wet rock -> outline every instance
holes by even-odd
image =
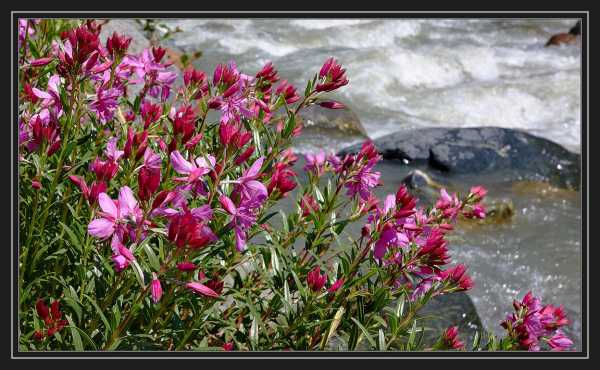
[[[301,116],[303,119],[305,129],[309,129],[316,127],[323,129],[333,129],[338,130],[346,134],[367,136],[366,131],[357,115],[350,108],[338,109],[329,109],[321,107],[317,105],[312,105],[303,110],[302,111]]]
[[[462,292],[438,296],[429,301],[427,305],[420,310],[418,316],[426,319],[423,322],[426,328],[431,328],[425,331],[422,342],[427,346],[431,346],[437,341],[444,330],[451,326],[458,326],[459,332],[459,337],[466,345],[470,350],[476,332],[483,332],[484,330],[481,320],[471,299],[467,293]]]
[[[430,168],[451,174],[490,174],[500,170],[507,170],[513,178],[507,180],[522,180],[547,181],[555,186],[579,189],[580,178],[580,155],[572,152],[555,143],[519,130],[491,127],[480,127],[478,128],[427,128],[402,131],[385,136],[374,141],[377,148],[385,159],[397,159],[409,165],[426,165]],[[341,154],[358,152],[361,145],[354,145],[342,150]]]
[[[306,108],[301,111],[301,117],[303,125],[302,134],[294,139],[294,146],[302,152],[313,152],[323,149],[328,152],[336,152],[346,146],[348,142],[355,143],[363,142],[367,137],[365,130],[358,116],[350,109],[328,109],[315,105]]]

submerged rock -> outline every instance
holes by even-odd
[[[517,130],[493,127],[480,127],[478,128],[427,128],[397,132],[375,140],[375,145],[384,158],[400,160],[407,165],[426,165],[430,168],[450,174],[490,174],[496,171],[505,170],[514,178],[509,180],[522,180],[547,181],[556,186],[578,189],[580,180],[580,155],[569,151],[561,146],[545,139]],[[340,154],[353,153],[360,151],[360,145],[354,145],[342,150]]]
[[[294,139],[294,146],[301,152],[313,152],[323,149],[328,152],[340,150],[350,142],[355,143],[363,142],[368,137],[364,128],[358,116],[349,108],[341,109],[327,109],[316,105],[312,105],[301,111],[300,116],[301,116],[303,125],[302,134]]]
[[[468,294],[464,292],[459,292],[455,293],[437,296],[430,300],[427,305],[420,310],[418,316],[425,319],[422,324],[430,330],[425,330],[423,337],[423,343],[430,347],[437,341],[444,330],[451,326],[458,326],[459,333],[459,337],[465,344],[468,350],[470,349],[476,332],[484,332],[483,326],[474,304]]]

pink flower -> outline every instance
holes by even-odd
[[[123,156],[124,152],[118,149],[117,146],[118,139],[115,137],[111,137],[108,141],[104,153],[108,159],[114,162],[116,162]]]
[[[206,296],[215,298],[219,296],[217,293],[205,285],[198,282],[188,282],[185,287],[193,291],[194,293],[199,294]]]
[[[453,326],[448,328],[444,332],[442,336],[442,341],[445,347],[451,349],[462,349],[465,344],[458,339],[458,326]]]
[[[245,230],[253,226],[256,221],[256,216],[252,208],[245,203],[241,203],[237,207],[230,198],[225,195],[220,195],[219,200],[225,211],[231,215],[232,219],[230,222],[234,229],[236,240],[236,249],[241,252],[246,250],[246,235]]]
[[[267,188],[270,195],[276,190],[279,192],[279,197],[284,197],[298,185],[294,179],[296,174],[289,166],[281,162],[275,163],[275,168],[273,173],[271,177],[271,180]]]
[[[305,163],[304,170],[306,171],[310,171],[314,172],[316,176],[320,176],[323,172],[323,167],[324,169],[326,155],[324,150],[320,150],[317,154],[313,154],[310,153],[305,155],[306,165]]]
[[[169,240],[175,244],[178,248],[182,248],[186,246],[193,249],[199,249],[204,247],[210,243],[215,242],[217,238],[208,225],[197,220],[191,212],[186,210],[183,214],[178,214],[172,217],[169,225],[168,234]]]
[[[342,69],[341,65],[332,57],[327,60],[324,64],[320,71],[319,76],[321,80],[317,85],[315,89],[318,92],[323,92],[332,91],[337,89],[345,85],[349,82],[345,75],[345,69]]]
[[[116,109],[118,105],[117,99],[123,94],[119,89],[113,88],[106,89],[102,87],[97,89],[95,97],[91,102],[89,106],[91,110],[95,112],[97,117],[101,121],[99,122],[105,123],[113,118]]]
[[[369,200],[371,194],[370,189],[379,186],[380,172],[372,171],[372,169],[375,165],[375,161],[369,161],[368,163],[361,167],[357,173],[344,185],[348,189],[347,194],[350,197],[354,197],[357,193],[363,201]]]
[[[120,239],[124,233],[124,225],[132,218],[137,218],[141,210],[138,208],[137,203],[130,188],[124,185],[119,192],[118,201],[114,201],[105,193],[100,193],[98,200],[102,212],[99,212],[100,218],[93,220],[88,226],[88,233],[96,238],[105,239],[111,236],[115,231],[119,232]]]
[[[61,80],[59,76],[55,74],[50,77],[48,81],[47,91],[43,91],[37,88],[33,87],[32,90],[34,95],[42,100],[41,107],[44,108],[52,107],[56,107],[57,116],[60,116],[62,112],[62,105],[60,97],[60,92]]]
[[[260,157],[247,169],[243,172],[242,176],[233,182],[235,184],[234,194],[240,196],[240,204],[243,203],[246,208],[259,208],[266,199],[268,195],[268,191],[264,184],[256,180],[260,175],[260,171],[265,159],[264,157]]]
[[[148,200],[158,188],[160,184],[161,174],[160,168],[161,160],[160,156],[156,155],[150,148],[147,148],[144,154],[144,164],[140,169],[138,176],[138,195],[141,200]]]
[[[106,43],[106,49],[113,57],[123,55],[127,50],[131,42],[132,38],[117,34],[115,31],[112,36],[107,38]]]
[[[202,157],[198,157],[195,161],[189,162],[177,151],[173,151],[170,155],[171,163],[175,171],[180,174],[189,175],[182,178],[176,178],[177,181],[189,182],[191,183],[196,181],[203,176],[209,173],[215,164],[215,160],[213,156],[207,155],[208,161]]]
[[[320,106],[329,109],[345,109],[346,107],[345,105],[339,102],[335,101],[327,101],[317,104]]]
[[[473,284],[472,280],[466,273],[466,268],[464,264],[459,264],[454,267],[438,273],[438,276],[444,280],[449,281],[458,286],[462,290],[468,290],[472,288]]]
[[[573,341],[566,336],[565,336],[563,332],[559,330],[558,329],[554,336],[552,336],[548,342],[549,346],[551,347],[553,351],[562,351],[568,349],[573,345]]]
[[[317,292],[321,290],[324,286],[327,280],[327,275],[325,274],[321,275],[319,266],[317,266],[307,274],[307,283],[309,287],[313,292]]]
[[[475,186],[470,189],[469,199],[470,198],[474,199],[472,200],[476,202],[477,202],[484,198],[487,193],[487,190],[482,186]]]
[[[177,264],[177,268],[178,270],[187,272],[189,271],[193,271],[198,268],[197,267],[194,263],[186,261]]]
[[[287,80],[283,80],[277,88],[275,92],[276,95],[282,95],[284,98],[287,104],[292,104],[300,99],[300,97],[297,93],[296,89],[293,85],[289,84]]]
[[[302,213],[302,217],[306,217],[310,214],[314,213],[318,211],[320,207],[316,200],[311,195],[307,194],[303,195],[300,201],[300,206]]]
[[[229,343],[224,343],[222,347],[224,351],[232,351],[234,348],[234,344],[231,342],[227,342]]]
[[[141,106],[140,111],[142,118],[144,121],[144,129],[148,129],[149,125],[159,120],[162,114],[162,106],[158,104],[153,104],[146,100],[145,99]]]
[[[343,286],[344,282],[344,279],[342,278],[335,281],[328,290],[328,293],[332,294],[336,292],[339,288]]]
[[[156,273],[152,273],[153,278],[151,284],[151,293],[152,299],[155,304],[159,302],[162,296],[163,292],[160,281],[158,279]]]

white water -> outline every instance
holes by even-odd
[[[203,55],[196,66],[210,72],[215,64],[233,58],[244,72],[255,73],[268,60],[273,61],[283,78],[287,78],[303,91],[305,82],[317,71],[328,56],[335,56],[346,68],[351,83],[334,96],[355,111],[372,139],[405,128],[428,126],[495,126],[523,129],[561,144],[573,151],[580,152],[581,112],[581,45],[543,47],[549,37],[555,33],[566,32],[574,25],[575,20],[489,20],[309,19],[165,20],[169,26],[183,29],[170,42],[187,51],[202,51]]]

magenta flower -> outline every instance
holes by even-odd
[[[190,272],[188,271],[193,271],[197,269],[197,267],[194,263],[187,261],[176,264],[179,271]]]
[[[33,24],[34,20],[24,19],[19,19],[18,22],[18,47],[20,48],[24,42],[26,38],[31,38],[31,36],[35,35],[35,29]],[[24,46],[28,48],[28,45]]]
[[[457,286],[462,290],[468,290],[472,288],[473,284],[472,280],[466,273],[466,268],[464,264],[459,264],[454,267],[440,272],[439,271],[438,276],[443,280],[448,281]]]
[[[208,160],[203,157],[198,157],[195,161],[189,162],[183,158],[179,151],[173,151],[170,156],[172,166],[177,173],[188,176],[180,178],[176,178],[177,181],[193,183],[195,182],[203,176],[207,174],[213,169],[216,162],[214,157],[210,155],[207,156]]]
[[[390,246],[398,246],[403,247],[408,245],[409,240],[405,234],[399,232],[389,223],[384,226],[384,227],[379,238],[376,243],[373,251],[373,255],[376,260],[381,260],[385,255],[387,251]]]
[[[119,194],[118,201],[114,201],[104,192],[99,195],[98,200],[102,212],[99,212],[100,218],[93,220],[88,226],[88,233],[93,236],[100,239],[105,239],[111,236],[116,232],[121,240],[125,232],[124,225],[132,219],[137,220],[141,212],[130,188],[126,186],[121,188]]]
[[[171,242],[175,244],[178,248],[182,248],[186,246],[193,249],[199,249],[204,247],[210,243],[215,242],[217,238],[210,228],[203,221],[199,221],[197,217],[192,214],[186,207],[183,212],[172,216],[169,224],[168,233],[168,237]]]
[[[444,332],[442,336],[442,342],[445,348],[452,349],[460,349],[464,348],[464,343],[459,340],[458,335],[458,326],[454,326],[447,328]]]
[[[327,280],[327,276],[325,273],[321,275],[319,266],[317,266],[307,274],[307,283],[310,289],[314,292],[319,292],[324,286]]]
[[[116,109],[118,105],[117,99],[123,94],[119,89],[113,88],[106,89],[102,87],[97,89],[96,94],[89,105],[91,110],[95,112],[97,117],[101,121],[99,122],[105,123],[113,118]]]
[[[349,81],[345,75],[345,71],[339,63],[332,57],[325,62],[320,71],[319,76],[321,80],[317,85],[315,89],[318,92],[326,92],[335,90],[341,87],[346,85]]]
[[[277,88],[275,92],[276,95],[282,95],[284,98],[287,105],[292,104],[300,99],[300,96],[297,94],[296,89],[293,85],[289,84],[287,80],[283,80]]]
[[[259,208],[267,197],[268,193],[267,189],[264,184],[256,180],[260,175],[260,171],[265,158],[260,156],[247,170],[246,168],[241,177],[236,180],[232,181],[235,185],[234,195],[240,195],[240,204],[243,203],[248,208]]]
[[[151,96],[156,97],[160,96],[164,102],[170,94],[170,87],[177,77],[176,73],[167,70],[167,65],[159,62],[164,54],[164,49],[153,49],[152,52],[147,48],[138,56],[126,55],[121,64],[121,69],[129,70],[133,72],[135,76],[128,81],[133,84],[145,84],[144,88]]]
[[[552,336],[548,342],[549,345],[552,349],[552,351],[563,351],[570,348],[573,344],[573,341],[566,336],[564,334],[561,330],[557,330],[554,336]]]
[[[344,282],[344,279],[342,278],[335,281],[328,290],[328,293],[332,294],[336,292],[339,288],[343,286]]]
[[[124,246],[116,235],[113,236],[111,243],[111,247],[113,252],[112,259],[115,265],[115,271],[120,272],[127,268],[131,262],[135,261],[136,259],[131,250]]]
[[[246,235],[245,230],[251,227],[256,221],[256,216],[252,208],[243,203],[236,207],[232,200],[228,197],[224,195],[220,195],[219,200],[224,209],[232,216],[232,220],[230,222],[234,229],[236,240],[236,249],[241,252],[246,249]]]
[[[47,87],[47,91],[43,91],[37,88],[33,87],[32,90],[34,95],[42,100],[41,105],[42,108],[47,108],[52,106],[56,107],[57,116],[60,116],[62,112],[62,105],[60,97],[60,92],[61,80],[59,76],[55,74],[49,78]]]
[[[314,154],[309,153],[305,155],[306,165],[305,163],[304,170],[306,171],[310,171],[314,172],[317,177],[323,173],[323,169],[325,164],[326,155],[324,150],[320,150],[318,153]]]
[[[320,106],[329,109],[345,109],[346,107],[345,105],[339,102],[335,101],[325,101],[318,104]]]
[[[380,172],[372,171],[372,169],[375,165],[376,161],[372,160],[360,168],[358,172],[344,185],[348,189],[347,194],[350,198],[358,194],[363,201],[368,201],[371,194],[370,189],[379,186]]]
[[[152,273],[153,278],[151,284],[151,293],[152,299],[155,304],[159,302],[162,296],[163,292],[160,281],[158,279],[156,273]]]
[[[186,288],[190,289],[192,292],[206,296],[215,298],[219,296],[219,294],[205,285],[201,283],[197,282],[190,282],[186,283]]]
[[[156,154],[149,148],[147,148],[144,154],[144,164],[140,169],[138,176],[138,195],[141,200],[148,200],[158,188],[160,184],[161,174],[160,168],[161,162],[160,156]]]
[[[111,137],[108,141],[104,153],[108,159],[114,162],[116,162],[123,156],[124,152],[124,151],[119,150],[117,147],[117,143],[118,139],[115,137]]]

